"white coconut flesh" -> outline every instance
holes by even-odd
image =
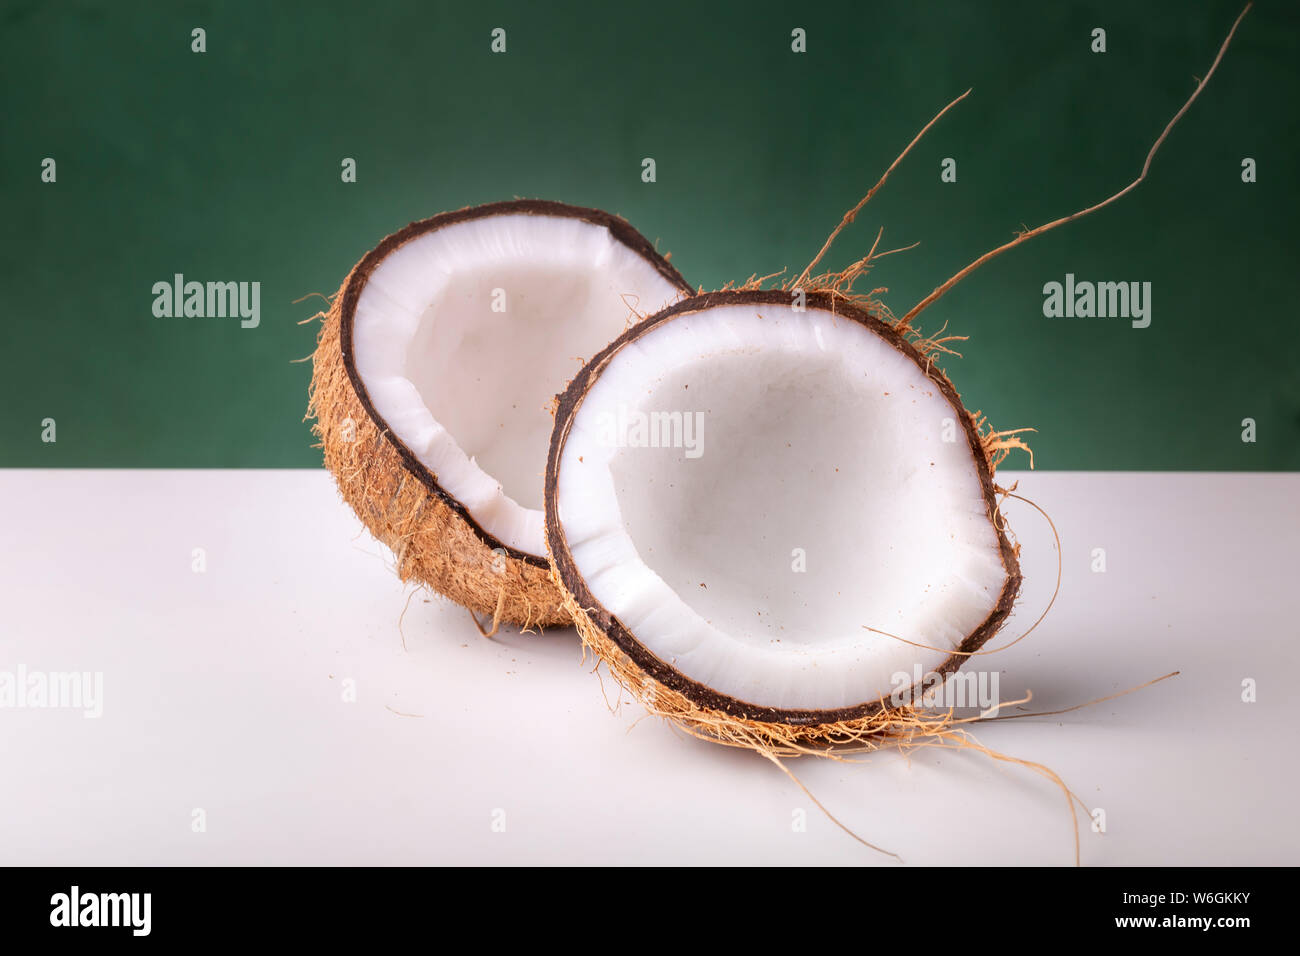
[[[865,325],[820,309],[754,304],[719,306],[665,320],[617,350],[581,400],[557,460],[555,511],[574,567],[596,600],[650,653],[690,680],[742,702],[779,709],[836,710],[876,701],[940,664],[990,616],[1008,581],[974,453],[954,407],[915,362]],[[872,632],[868,626],[938,650],[924,650]]]
[[[622,332],[634,308],[643,315],[657,310],[682,294],[649,260],[615,238],[607,227],[571,217],[515,213],[484,216],[448,225],[407,241],[383,259],[370,274],[356,303],[352,340],[355,369],[376,411],[391,431],[486,532],[511,548],[533,555],[545,556],[542,503],[543,472],[551,426],[551,397],[579,370],[581,362]]]

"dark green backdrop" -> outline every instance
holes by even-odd
[[[1029,226],[1094,202],[1135,177],[1150,143],[1207,68],[1240,3],[1036,3],[434,3],[3,3],[2,66],[3,315],[0,319],[0,464],[12,466],[312,466],[320,461],[302,421],[310,366],[290,362],[312,350],[314,302],[291,304],[305,293],[334,291],[352,263],[391,230],[441,210],[515,196],[551,198],[618,211],[668,251],[691,283],[706,286],[804,264],[837,220],[942,105],[970,86],[975,93],[932,131],[836,247],[834,265],[863,252],[883,224],[886,245],[922,244],[882,263],[873,278],[899,313],[975,256]],[[1120,204],[1014,251],[975,275],[928,312],[922,325],[973,336],[947,368],[966,398],[1002,428],[1033,424],[1038,467],[1053,469],[1300,469],[1300,356],[1293,307],[1297,252],[1297,24],[1290,4],[1264,1],[1246,19],[1218,74],[1157,157],[1150,179]],[[1153,325],[1140,331],[1121,320],[1043,318],[1041,286],[1069,271],[1082,279],[1152,281]],[[151,286],[179,271],[194,279],[262,282],[262,326],[244,331],[236,320],[154,318]],[[958,160],[958,183],[940,183],[941,158]],[[358,183],[340,182],[341,158],[357,158]],[[507,53],[489,52],[491,29],[507,29]],[[808,53],[791,53],[791,28],[807,30]],[[1108,53],[1090,52],[1090,31],[1107,29]],[[207,29],[207,53],[191,53],[191,28]],[[41,183],[42,158],[57,159],[57,184]],[[1258,160],[1258,183],[1240,182],[1245,156]],[[57,419],[57,444],[41,443],[43,418]],[[657,183],[641,182],[641,159],[656,158]],[[1255,418],[1259,441],[1243,444],[1240,421]]]

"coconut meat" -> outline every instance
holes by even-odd
[[[725,305],[673,317],[624,345],[595,379],[576,412],[559,457],[556,511],[575,567],[595,597],[645,649],[683,675],[719,693],[766,708],[834,710],[880,699],[941,664],[991,613],[1008,581],[973,451],[952,404],[914,361],[868,327],[819,309],[772,305]],[[868,626],[941,650],[925,650],[873,632]]]
[[[355,369],[379,417],[483,529],[509,547],[537,556],[545,555],[542,503],[543,470],[552,423],[550,399],[591,355],[622,331],[634,311],[647,315],[672,301],[681,291],[642,256],[616,239],[605,226],[570,217],[515,213],[481,217],[443,227],[412,238],[383,259],[368,277],[355,308],[352,340]]]

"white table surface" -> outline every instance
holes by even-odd
[[[0,708],[0,864],[115,864],[756,863],[899,865],[847,838],[765,759],[683,737],[630,703],[613,715],[571,629],[480,639],[465,610],[420,591],[397,627],[410,591],[395,578],[387,552],[363,532],[323,471],[50,471],[0,470],[0,670],[103,672],[103,717],[91,720],[72,710]],[[1182,675],[1139,693],[1061,717],[997,722],[977,728],[985,745],[1056,769],[1089,806],[1105,809],[1105,834],[1081,827],[1084,864],[1276,864],[1300,862],[1294,708],[1300,649],[1296,594],[1300,591],[1300,475],[1002,473],[1052,514],[1063,537],[1064,581],[1055,610],[1033,636],[997,657],[1004,697],[1032,689],[1036,709],[1068,707],[1179,669]],[[792,767],[825,805],[865,838],[898,853],[907,864],[1072,864],[1073,843],[1062,793],[1033,773],[974,754],[923,750],[906,759],[886,752],[855,766],[803,759]],[[1052,590],[1056,559],[1049,529],[1027,505],[1010,500],[1005,508],[1022,543],[1026,588],[1008,637],[1034,619]],[[1094,547],[1106,548],[1107,572],[1090,571]],[[206,549],[207,572],[192,572],[192,549]],[[1257,702],[1242,703],[1242,680],[1257,681]],[[205,811],[206,831],[191,828],[195,808]],[[343,701],[343,681],[354,681],[357,701]],[[806,810],[806,832],[791,825]]]

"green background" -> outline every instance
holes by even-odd
[[[871,278],[898,314],[1021,224],[1036,225],[1101,199],[1135,177],[1150,144],[1208,67],[1240,3],[653,3],[647,4],[421,3],[3,3],[0,189],[5,222],[0,260],[5,312],[0,319],[0,465],[33,467],[313,467],[320,461],[303,420],[312,349],[318,300],[292,304],[305,293],[332,293],[359,256],[408,221],[464,205],[525,195],[600,207],[627,216],[698,286],[803,266],[838,220],[940,107],[970,86],[975,92],[928,135],[835,248],[831,265],[862,254],[883,225],[885,248],[920,241],[918,249],[883,260]],[[920,326],[973,337],[946,366],[966,400],[1001,428],[1031,425],[1040,469],[1300,470],[1300,357],[1293,304],[1298,214],[1297,23],[1292,4],[1264,1],[1247,18],[1215,78],[1157,156],[1149,179],[1120,204],[1017,249],[978,272],[926,313]],[[1081,279],[1153,282],[1153,323],[1143,331],[1120,319],[1044,319],[1042,285],[1069,272]],[[154,318],[151,287],[179,271],[191,279],[262,282],[262,325],[247,331],[234,319]],[[340,182],[342,157],[358,160],[358,183]],[[509,52],[492,55],[489,33],[505,27]],[[942,158],[958,160],[958,183],[940,182]],[[190,53],[190,30],[207,29],[207,53]],[[790,52],[791,28],[807,30],[808,53]],[[57,159],[58,183],[40,182],[42,158]],[[1240,161],[1256,158],[1259,182],[1241,183]],[[1108,53],[1090,52],[1090,31],[1107,29]],[[1242,418],[1258,421],[1258,443],[1240,441]],[[40,442],[44,417],[57,419],[58,443]],[[657,183],[641,182],[641,159],[656,159]]]

